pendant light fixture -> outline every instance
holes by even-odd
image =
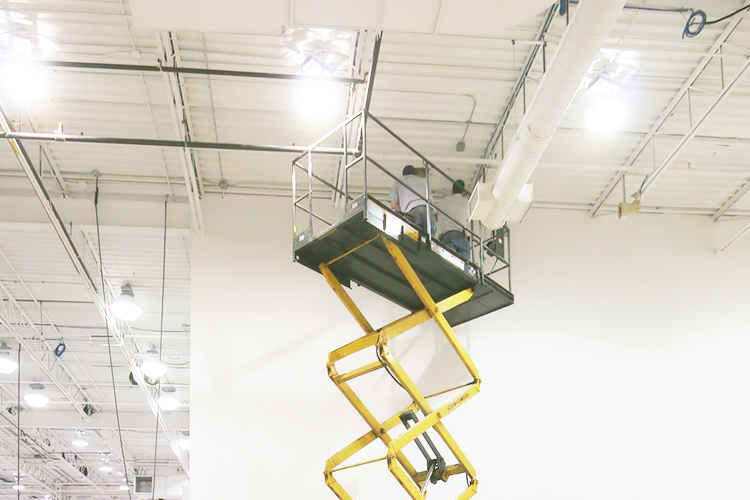
[[[121,288],[121,295],[116,300],[111,303],[110,307],[115,316],[120,319],[126,321],[133,321],[140,317],[143,311],[135,299],[133,290],[130,284],[126,283]]]
[[[11,353],[9,347],[4,340],[0,342],[0,374],[10,374],[15,372],[18,368],[18,364]]]
[[[48,404],[50,400],[49,396],[45,393],[45,389],[44,385],[38,383],[34,383],[30,385],[31,391],[24,396],[24,400],[31,406],[36,408],[40,408],[44,407]]]

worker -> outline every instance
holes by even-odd
[[[468,223],[468,203],[464,193],[466,192],[464,181],[459,179],[455,181],[452,187],[452,194],[439,201],[438,206],[441,210],[457,221],[459,224],[441,214],[439,218],[439,239],[446,247],[454,251],[463,258],[468,260],[470,256],[470,245],[466,233],[466,227]]]
[[[426,179],[417,175],[416,167],[408,165],[403,168],[402,175],[399,182],[394,183],[388,196],[388,200],[392,209],[398,212],[402,212],[422,230],[427,231],[427,225],[428,203],[424,200],[429,198],[427,195],[427,190]],[[430,219],[431,236],[434,236],[436,231],[436,215],[434,210],[429,209]]]

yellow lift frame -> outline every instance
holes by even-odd
[[[473,296],[470,288],[437,303],[432,298],[398,246],[382,234],[359,246],[319,266],[326,280],[366,334],[362,337],[330,353],[327,365],[328,375],[369,426],[371,430],[328,459],[325,468],[325,482],[340,500],[354,500],[334,477],[334,472],[383,460],[387,460],[388,468],[413,500],[426,500],[424,485],[428,479],[428,471],[418,472],[402,452],[403,448],[431,428],[439,435],[459,462],[445,467],[441,478],[444,482],[449,476],[466,473],[468,486],[455,500],[469,499],[476,493],[478,483],[475,470],[444,425],[442,419],[480,391],[480,381],[477,368],[460,342],[445,317],[445,312],[469,300]],[[377,330],[373,328],[329,268],[333,263],[372,242],[381,237],[391,256],[423,304],[424,309],[407,315]],[[390,351],[387,344],[390,340],[425,322],[433,318],[473,378],[472,383],[424,396]],[[414,402],[403,410],[380,423],[349,386],[348,381],[384,367],[390,371]],[[336,362],[352,354],[374,346],[379,360],[340,375],[336,369]],[[387,456],[346,466],[340,465],[377,438],[387,447]],[[410,410],[420,411],[424,417],[398,437],[392,438],[388,432],[401,422],[400,415]],[[438,408],[434,410],[428,402],[428,398],[466,387],[463,391]]]

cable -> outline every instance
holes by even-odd
[[[124,448],[117,395],[111,345],[111,339],[109,331],[109,324],[105,316],[106,334],[111,376],[117,427],[125,480],[128,487],[128,498],[132,500],[132,495],[129,481],[128,470]],[[96,227],[99,263],[102,292],[102,299],[106,308],[106,290],[104,280],[99,218],[98,204],[99,194],[99,178],[97,175],[96,180],[96,185],[94,201],[96,220]]]
[[[17,406],[17,461],[16,484],[20,485],[17,491],[17,498],[20,500],[21,495],[20,484],[21,479],[20,462],[20,451],[21,429],[20,423],[21,405],[21,344],[19,343],[17,358],[18,367],[17,390],[18,405]]]
[[[692,38],[700,34],[704,27],[718,23],[729,19],[742,12],[750,10],[750,5],[747,5],[715,20],[707,21],[707,16],[705,12],[701,10],[690,10],[691,13],[687,21],[684,29],[682,38]]]
[[[381,355],[379,351],[379,348],[376,346],[375,350],[377,358],[383,366],[390,377],[401,387],[408,392],[408,391],[402,384],[394,375],[390,370],[390,369]]]
[[[160,318],[159,358],[160,364],[162,360],[163,336],[164,312],[165,290],[166,262],[167,234],[167,216],[168,200],[164,201],[164,225],[163,248],[162,277],[161,305]],[[154,455],[153,470],[152,491],[151,500],[154,500],[157,465],[158,438],[159,432],[159,411],[157,403],[156,425],[155,434]],[[160,393],[161,387],[161,376],[158,380],[157,393],[157,398]]]

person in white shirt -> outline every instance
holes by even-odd
[[[465,228],[468,224],[468,200],[464,197],[465,189],[465,183],[461,180],[456,180],[452,187],[452,194],[438,201],[438,207],[444,212],[461,224],[458,224],[441,214],[439,218],[439,239],[446,247],[452,250],[465,259],[469,259],[470,255],[470,249],[469,240],[466,235]]]
[[[399,182],[394,183],[387,198],[392,209],[404,213],[421,229],[427,232],[427,221],[428,205],[424,198],[427,198],[427,192],[426,179],[418,176],[415,167],[411,165],[406,165],[402,172],[401,182],[417,193],[421,194],[421,197],[417,195]],[[431,226],[431,236],[434,236],[436,232],[436,214],[434,210],[429,210]]]

